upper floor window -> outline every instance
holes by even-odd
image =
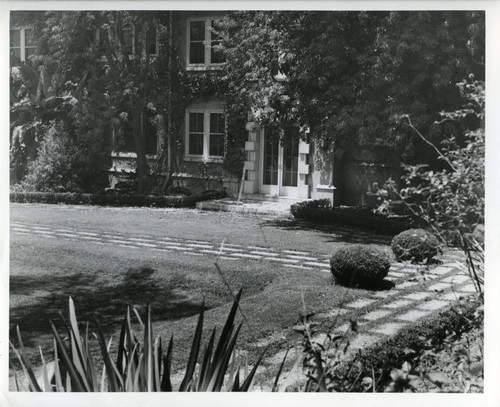
[[[132,25],[129,24],[122,27],[121,32],[123,43],[123,51],[131,58],[138,54],[143,56],[147,55],[154,56],[158,55],[158,51],[159,47],[157,35],[157,28],[153,25],[147,28],[145,38],[142,43],[140,42],[136,42],[136,28]],[[116,35],[118,35],[116,31],[109,34],[106,33],[105,29],[102,28],[96,31],[96,39],[102,48],[106,46],[105,39],[107,35],[113,35],[109,42],[117,41]],[[104,54],[102,58],[104,59]]]
[[[222,52],[215,48],[220,44],[220,39],[213,30],[219,18],[206,17],[204,18],[188,19],[187,38],[187,61],[188,69],[194,69],[198,68],[205,69],[208,67],[217,67],[225,62],[225,58]]]
[[[224,113],[222,109],[209,107],[207,108],[191,108],[186,110],[186,159],[196,161],[216,161],[221,160],[224,156],[226,129],[226,122]]]
[[[32,55],[36,52],[37,45],[36,44],[36,40],[34,36],[34,29],[26,27],[24,28],[18,28],[10,30],[10,53],[12,66],[13,65],[19,64],[20,61],[25,61]]]
[[[122,28],[123,44],[125,49],[123,50],[129,55],[135,54],[134,53],[134,30],[132,26],[128,25],[123,27]]]

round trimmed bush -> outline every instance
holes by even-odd
[[[331,271],[336,284],[351,286],[371,286],[380,284],[387,275],[389,271],[390,265],[389,259],[384,252],[376,248],[359,245],[354,245],[339,249],[334,253],[330,260]]]
[[[415,263],[423,262],[424,260],[428,263],[441,251],[439,242],[435,236],[423,229],[411,229],[400,233],[393,238],[391,246],[394,254],[397,260],[410,260]]]

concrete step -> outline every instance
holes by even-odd
[[[227,198],[215,200],[198,202],[196,205],[196,209],[205,210],[220,211],[241,213],[258,214],[278,216],[286,217],[290,216],[290,206],[294,201],[284,200],[276,201],[254,200],[245,199],[239,201],[235,199]]]

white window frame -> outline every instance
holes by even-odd
[[[186,69],[191,71],[202,70],[220,70],[225,64],[225,62],[219,63],[211,63],[211,53],[212,33],[211,31],[212,21],[222,20],[223,16],[216,16],[214,17],[195,17],[187,19],[186,40]],[[204,20],[205,24],[205,41],[204,39],[205,46],[204,63],[200,64],[194,64],[190,62],[190,45],[191,41],[190,36],[191,31],[190,28],[190,23]]]
[[[10,31],[20,31],[20,47],[19,45],[20,53],[20,60],[23,62],[27,61],[26,60],[26,49],[28,48],[32,48],[36,50],[37,46],[36,45],[32,46],[26,46],[26,38],[25,31],[28,30],[33,30],[33,27],[29,26],[25,26],[19,27],[17,26],[15,27],[10,28],[9,33],[9,55],[10,57],[10,52],[12,49],[16,49],[19,47],[10,47]]]
[[[130,23],[124,25],[122,29],[132,27],[132,49],[133,53],[129,54],[129,58],[135,58],[136,54],[136,49],[135,51],[136,45],[135,43],[136,39],[136,30],[134,25]],[[155,54],[149,54],[149,58],[157,58],[159,54],[158,28],[155,23],[154,29],[155,29]],[[144,41],[145,41],[142,54],[141,56],[144,57],[147,55],[147,33]],[[98,28],[96,31],[96,41],[99,42],[101,38],[101,33]],[[106,57],[107,56],[103,55],[100,57],[100,61],[106,62]]]
[[[210,140],[210,114],[225,114],[224,109],[214,108],[187,108],[185,115],[185,161],[204,162],[211,162],[222,163],[224,159],[225,153],[221,156],[212,156],[209,154]],[[204,113],[203,128],[203,154],[199,155],[189,154],[189,135],[190,131],[189,126],[189,117],[190,113]],[[227,119],[225,116],[225,123],[224,138],[227,138]]]

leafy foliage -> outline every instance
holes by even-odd
[[[435,236],[428,232],[422,229],[412,229],[400,233],[393,238],[391,245],[393,253],[398,261],[407,260],[417,263],[425,261],[428,263],[440,252],[439,242]]]
[[[445,244],[456,246],[465,252],[469,273],[480,291],[483,283],[484,222],[485,184],[484,83],[471,78],[458,84],[466,103],[462,109],[447,113],[442,113],[445,122],[451,121],[455,127],[455,131],[447,140],[443,141],[441,150],[432,144],[412,123],[408,117],[404,119],[417,135],[432,146],[445,166],[442,170],[432,170],[425,165],[405,166],[404,185],[400,190],[394,181],[390,180],[379,193],[382,200],[379,210],[384,213],[404,210],[406,214],[427,227]]]
[[[467,299],[462,299],[440,313],[400,331],[396,335],[351,355],[347,354],[351,338],[357,334],[357,324],[352,320],[350,326],[343,335],[333,337],[328,334],[326,344],[318,344],[313,341],[311,334],[317,331],[309,315],[302,331],[304,338],[303,348],[305,355],[308,390],[313,391],[321,391],[318,384],[322,379],[327,391],[358,392],[411,392],[436,391],[457,392],[482,391],[482,348],[478,351],[471,349],[471,335],[478,335],[481,343],[483,312],[480,299],[472,297]],[[448,369],[444,372],[434,368],[437,355],[444,351],[453,356],[451,361],[447,359]]]
[[[390,263],[385,253],[373,247],[368,247],[361,245],[354,245],[337,250],[333,255],[330,260],[331,271],[334,279],[337,284],[352,286],[373,286],[378,284],[387,276],[390,267]]]
[[[385,214],[376,213],[369,208],[363,207],[350,207],[344,206],[336,207],[332,207],[329,199],[323,200],[314,200],[301,202],[291,205],[291,212],[294,217],[299,220],[314,221],[322,224],[339,225],[354,227],[370,230],[385,234],[391,234],[398,233],[406,229],[410,226],[406,219],[401,217],[390,217]]]
[[[229,80],[228,87],[241,97],[239,103],[252,106],[258,122],[283,128],[288,125],[312,129],[315,136],[323,138],[327,145],[347,146],[351,143],[371,143],[376,142],[408,148],[407,159],[416,157],[426,145],[415,146],[408,130],[397,126],[393,118],[402,113],[412,114],[418,121],[418,125],[427,130],[438,117],[438,111],[455,109],[461,100],[453,84],[472,71],[478,78],[484,77],[484,56],[481,39],[484,28],[484,12],[368,12],[238,11],[226,17],[219,29],[219,35],[223,40],[221,46],[226,55],[226,74]]]
[[[136,314],[143,332],[143,342],[138,340],[132,327],[130,309],[128,309],[122,324],[115,363],[112,359],[111,350],[112,340],[105,340],[101,326],[97,320],[95,336],[99,344],[103,364],[100,369],[90,351],[89,342],[89,327],[87,323],[84,336],[80,332],[73,301],[70,297],[69,302],[69,322],[65,322],[67,336],[62,336],[51,321],[51,326],[54,339],[54,360],[47,363],[42,353],[41,375],[37,377],[24,349],[19,327],[17,331],[19,350],[11,345],[20,362],[28,383],[29,391],[53,391],[57,392],[78,391],[82,392],[97,391],[149,391],[172,391],[171,374],[171,363],[173,352],[173,336],[169,341],[165,355],[162,352],[162,342],[160,337],[154,338],[150,307],[148,305],[144,321]],[[233,356],[237,339],[242,323],[236,325],[235,318],[241,294],[241,290],[236,297],[223,329],[217,343],[215,327],[208,342],[200,355],[204,315],[203,310],[199,317],[183,379],[179,387],[178,391],[248,391],[261,359],[259,359],[245,378],[240,379],[240,364]],[[197,364],[200,358],[202,363]]]

